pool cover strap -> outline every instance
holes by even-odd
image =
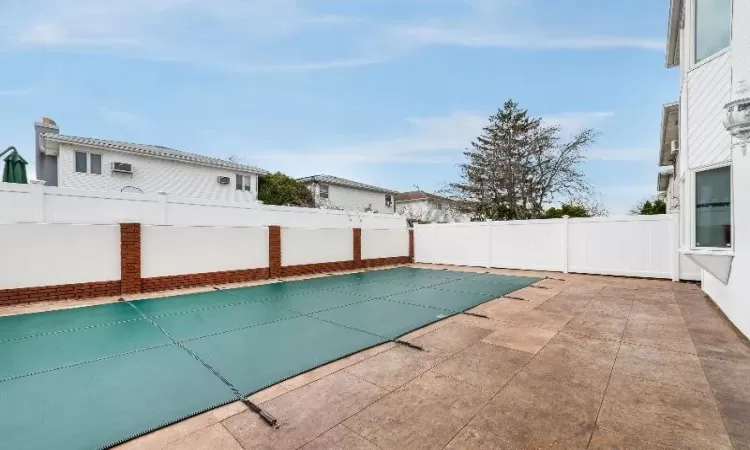
[[[214,368],[199,356],[183,345],[149,317],[144,314],[140,309],[131,302],[121,298],[119,301],[127,303],[130,306],[145,320],[158,329],[178,347],[187,353],[206,368],[232,391],[238,400],[245,404],[252,411],[260,415],[263,420],[269,425],[275,428],[278,426],[277,420],[269,413],[242,395],[236,387],[220,373]]]

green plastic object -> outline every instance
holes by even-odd
[[[165,335],[147,321],[136,320],[122,323],[52,334],[43,335],[0,343],[0,380],[63,367],[172,343]]]
[[[385,297],[389,301],[415,305],[426,307],[430,307],[450,310],[455,313],[459,313],[492,299],[492,295],[457,292],[443,290],[430,288],[424,288],[414,291]]]
[[[248,302],[225,307],[219,307],[157,317],[152,319],[162,328],[177,341],[181,341],[242,328],[259,325],[298,316],[300,314],[271,306],[262,302]]]
[[[185,342],[184,345],[197,354],[223,375],[244,395],[252,393],[283,380],[318,366],[385,341],[384,339],[365,333],[303,316],[282,321]]]
[[[395,339],[412,330],[442,319],[454,314],[451,310],[419,306],[382,300],[372,300],[313,314],[312,317],[338,324],[350,328],[359,330],[389,339]]]
[[[403,268],[349,274],[135,301],[0,318],[0,448],[18,449],[35,448],[96,448],[111,445],[236,399],[227,381],[245,395],[344,356],[399,337],[409,332],[532,283],[538,279],[409,268]],[[207,369],[190,351],[212,367]],[[174,344],[173,338],[191,351]]]
[[[52,449],[64,450],[93,449],[105,447],[234,400],[233,392],[214,375],[186,352],[174,345],[167,346],[8,381],[0,382],[0,448],[11,450]]]
[[[28,314],[13,315],[0,317],[0,341],[20,338],[42,334],[54,333],[67,330],[99,326],[107,324],[139,319],[140,315],[129,306],[123,303],[108,304]]]

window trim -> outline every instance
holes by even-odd
[[[698,17],[697,13],[698,9],[697,4],[699,0],[692,0],[691,4],[692,8],[691,32],[692,36],[690,62],[691,70],[697,68],[714,60],[726,53],[730,51],[732,43],[734,27],[733,26],[733,12],[734,2],[729,0],[730,5],[729,12],[729,41],[728,45],[717,51],[705,57],[701,60],[697,62],[697,42],[698,38],[697,31],[697,21]]]
[[[73,150],[74,154],[74,173],[80,174],[95,175],[99,176],[103,175],[104,169],[104,163],[103,154],[101,153],[85,151]],[[78,153],[85,155],[85,165],[86,163],[85,171],[82,172],[77,170],[77,163],[76,159]],[[94,155],[98,155],[100,158],[100,172],[95,174],[92,170],[92,165],[91,156]]]
[[[246,192],[257,192],[257,177],[252,177],[252,175],[239,173],[235,173],[235,191]],[[238,178],[241,182],[242,189],[238,188],[237,184]]]
[[[731,161],[724,161],[720,162],[696,167],[690,170],[690,235],[690,251],[695,252],[717,254],[715,253],[729,254],[733,254],[734,250],[736,233],[734,214],[734,202],[735,200],[734,179]],[[697,215],[696,210],[697,198],[697,188],[696,177],[697,173],[723,168],[729,166],[730,184],[730,208],[731,242],[729,247],[698,247],[696,244],[696,225]]]

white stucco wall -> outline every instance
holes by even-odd
[[[172,226],[143,226],[141,232],[142,278],[163,276],[238,270],[268,267],[268,228],[199,227]]]
[[[5,289],[105,281],[116,281],[120,279],[120,225],[87,225],[15,223],[17,224],[0,224],[0,234],[3,238],[3,254],[8,257],[0,258],[0,289]]]
[[[218,200],[252,202],[257,198],[257,192],[240,191],[235,189],[236,181],[235,177],[238,172],[205,166],[105,150],[101,151],[61,143],[58,159],[58,182],[60,187],[92,190],[113,191],[119,192],[125,186],[137,187],[147,194],[156,194],[160,192],[182,196]],[[75,151],[102,154],[102,174],[79,173],[75,171]],[[112,173],[111,169],[112,161],[132,164],[133,174]],[[219,184],[217,180],[218,175],[230,177],[230,183],[225,185]],[[255,190],[258,183],[253,182],[252,185]],[[245,174],[254,178],[254,174]]]
[[[353,231],[349,229],[336,229],[330,228],[326,229],[296,228],[281,228],[281,262],[282,266],[330,262],[349,261],[353,260]]]
[[[409,255],[409,232],[405,229],[366,229],[362,231],[361,254],[362,259],[368,259],[407,256]]]

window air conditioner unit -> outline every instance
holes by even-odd
[[[132,164],[126,163],[117,162],[113,162],[112,165],[112,172],[114,172],[132,174]]]
[[[673,155],[679,152],[678,140],[673,140],[671,141],[670,142],[671,150],[671,154]]]
[[[230,183],[230,177],[226,176],[218,176],[217,179],[218,183],[224,185],[226,185]]]

